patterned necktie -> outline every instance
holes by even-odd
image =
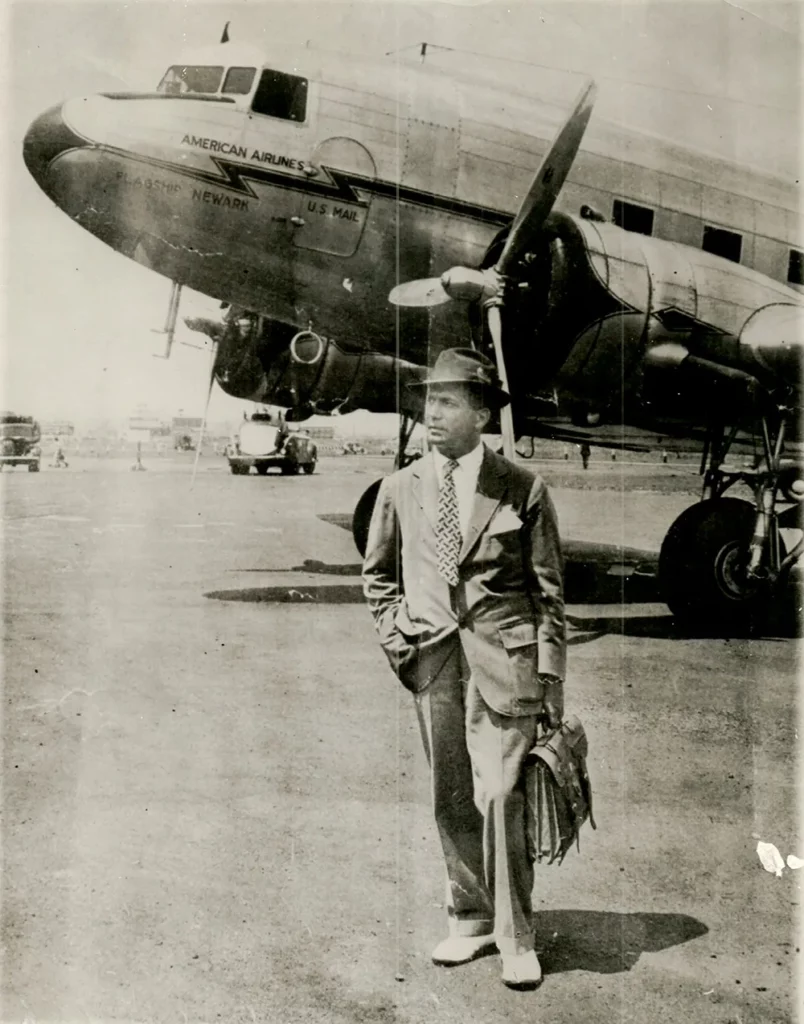
[[[438,574],[454,587],[459,582],[458,569],[458,561],[462,540],[456,488],[453,475],[458,466],[457,460],[448,460],[444,468],[443,480],[439,490],[436,539],[437,561]]]

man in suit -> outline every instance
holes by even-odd
[[[491,451],[480,440],[493,412],[509,402],[492,363],[472,348],[442,351],[428,379],[416,386],[426,387],[425,423],[432,452],[382,481],[370,526],[363,571],[365,593],[384,650],[401,683],[413,693],[431,774],[434,812],[446,863],[449,935],[433,951],[433,962],[444,966],[467,962],[496,944],[502,957],[502,981],[513,987],[531,987],[541,982],[541,969],[534,948],[531,899],[534,868],[527,855],[523,793],[520,778],[523,761],[535,741],[540,719],[557,728],[562,716],[566,648],[561,556],[556,514],[543,480]]]

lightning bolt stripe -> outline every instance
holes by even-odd
[[[352,172],[327,166],[321,168],[328,180],[320,180],[289,174],[273,169],[246,164],[215,156],[209,157],[218,169],[218,173],[191,166],[134,153],[121,148],[97,145],[97,149],[117,157],[186,177],[254,199],[260,198],[252,187],[252,182],[290,190],[309,196],[368,207],[371,195],[502,227],[509,225],[513,219],[510,213],[438,194],[360,175]]]

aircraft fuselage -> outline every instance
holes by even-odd
[[[400,310],[388,305],[388,292],[401,280],[425,277],[452,265],[477,266],[497,233],[509,224],[561,112],[548,102],[490,93],[434,70],[334,62],[306,51],[269,63],[247,48],[228,43],[208,49],[194,59],[196,66],[221,72],[211,93],[104,94],[69,100],[34,122],[25,141],[26,162],[44,190],[72,218],[112,247],[169,278],[211,296],[300,329],[310,327],[339,343],[393,353],[403,331],[407,357],[426,364],[431,349],[467,341],[467,327],[448,310]],[[652,211],[653,235],[699,248],[706,227],[740,234],[742,264],[783,281],[794,232],[794,196],[781,182],[609,125],[592,126],[555,209],[577,216],[584,204],[610,218],[628,202]],[[255,70],[247,92],[226,92],[232,73]],[[287,101],[293,84],[303,83],[300,97]]]

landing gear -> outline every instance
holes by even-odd
[[[359,500],[353,513],[352,528],[353,539],[361,557],[365,556],[369,529],[371,517],[382,480],[377,480],[368,487]],[[412,417],[402,416],[400,424],[397,453],[394,464],[395,469],[403,468],[419,457],[418,454],[408,455],[406,450],[418,420]]]
[[[659,562],[659,574],[664,598],[674,615],[686,625],[700,625],[721,632],[741,631],[748,627],[762,609],[768,595],[766,581],[748,576],[749,551],[757,512],[751,502],[729,497],[707,499],[687,509],[675,520],[662,545]]]
[[[719,633],[740,633],[757,623],[766,610],[773,593],[804,549],[803,538],[788,555],[778,528],[800,525],[800,503],[780,513],[777,508],[780,478],[791,469],[781,465],[786,423],[783,409],[774,421],[764,415],[759,423],[764,452],[751,468],[730,467],[724,462],[738,430],[734,426],[726,436],[722,429],[710,433],[702,460],[704,483],[702,502],[684,511],[671,526],[662,545],[659,560],[659,582],[664,599],[679,622],[694,631],[713,630]],[[736,483],[746,484],[754,491],[754,502],[723,495]]]

